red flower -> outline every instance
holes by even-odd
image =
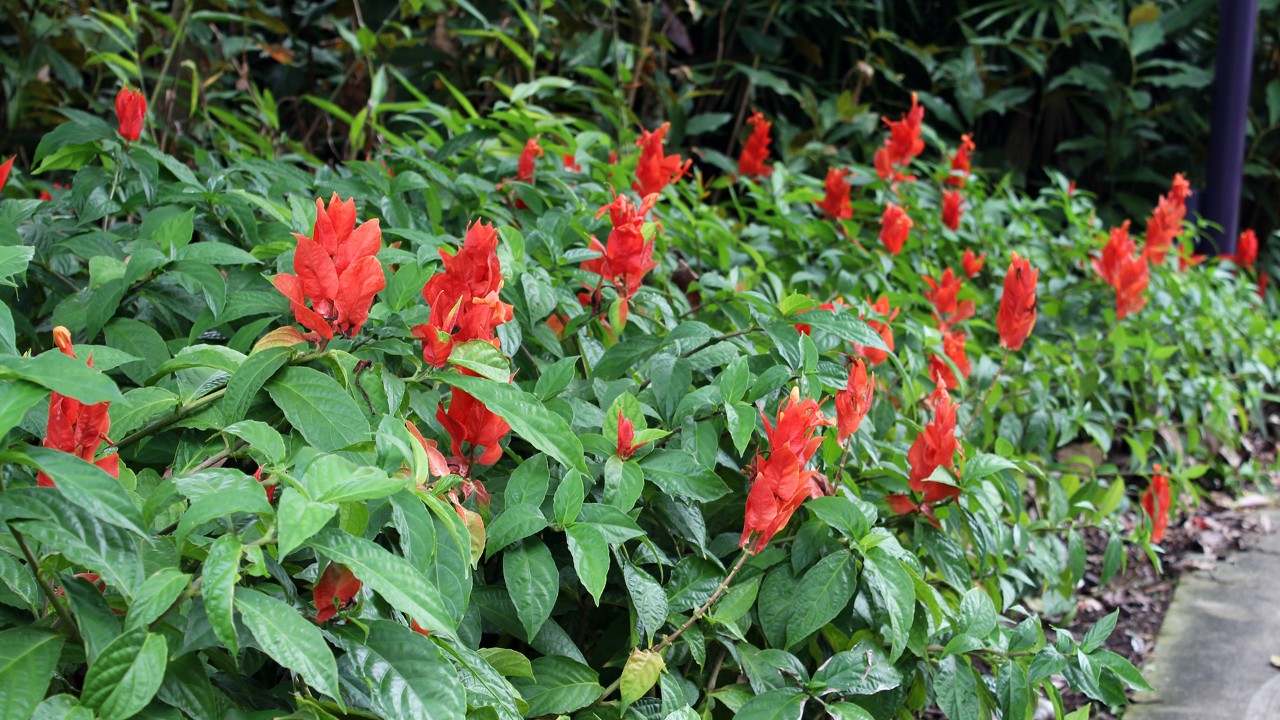
[[[887,295],[883,295],[873,303],[869,297],[865,299],[871,310],[886,317],[883,321],[872,319],[866,320],[868,325],[874,330],[879,333],[888,350],[881,350],[864,346],[854,345],[854,352],[864,358],[874,366],[883,362],[894,349],[894,337],[891,324],[898,314],[899,308],[891,308]],[[865,314],[859,317],[865,318]]]
[[[738,168],[739,175],[744,177],[761,176],[766,176],[772,173],[772,167],[764,163],[769,154],[770,136],[772,123],[765,118],[761,112],[757,111],[746,121],[753,126],[752,133],[743,148],[739,159]]]
[[[634,441],[634,426],[620,408],[618,418],[617,440],[616,443],[618,456],[625,460],[630,458],[634,452],[650,442],[647,440],[637,444]]]
[[[1112,284],[1116,291],[1116,304],[1117,320],[1123,319],[1130,314],[1140,311],[1145,305],[1147,298],[1145,292],[1149,282],[1149,270],[1147,257],[1141,255],[1122,260],[1116,272],[1115,280]]]
[[[963,215],[963,210],[961,205],[962,197],[959,191],[952,190],[943,192],[942,221],[944,225],[953,231],[957,230],[961,219]]]
[[[830,218],[838,220],[851,218],[853,213],[850,198],[851,186],[845,179],[849,172],[848,170],[830,168],[827,173],[824,185],[825,189],[824,199],[818,205]]]
[[[966,333],[944,329],[942,332],[943,352],[960,371],[961,375],[966,378],[971,374],[971,365],[966,355],[965,344],[967,338]],[[940,356],[930,355],[930,376],[936,379],[940,387],[951,389],[960,385],[951,368]]]
[[[945,179],[945,184],[958,188],[964,188],[971,170],[971,154],[977,147],[968,133],[961,136],[961,143],[951,162],[949,176]]]
[[[578,173],[582,173],[582,166],[576,162],[575,156],[571,154],[564,154],[562,157],[563,168],[567,171]]]
[[[258,482],[263,489],[269,503],[274,503],[276,493],[279,486],[275,484],[271,485],[263,485],[263,480],[262,476],[263,468],[259,466],[253,475],[254,479]]]
[[[1253,229],[1244,229],[1239,236],[1235,252],[1231,259],[1238,267],[1250,267],[1255,263],[1258,251],[1258,239]],[[3,174],[0,174],[0,188],[3,184]]]
[[[1136,247],[1128,232],[1130,223],[1127,219],[1123,224],[1110,230],[1108,240],[1100,256],[1093,259],[1092,265],[1096,273],[1106,282],[1113,285],[1115,276],[1122,262],[1133,256]]]
[[[12,156],[0,166],[0,190],[2,190],[6,183],[16,156]]]
[[[749,552],[757,553],[765,547],[772,537],[784,527],[794,513],[811,493],[811,486],[816,470],[804,470],[804,464],[789,447],[783,446],[778,448],[772,448],[768,458],[757,456],[755,477],[746,502],[743,532],[740,541],[740,548],[756,537]]]
[[[116,111],[119,121],[119,133],[126,141],[137,141],[140,136],[146,111],[146,100],[141,92],[123,88],[118,93],[115,100]]]
[[[442,477],[451,473],[447,460],[439,450],[435,441],[425,438],[412,422],[405,420],[405,425],[408,432],[417,440],[424,450],[427,456],[428,468],[428,475],[436,477]]]
[[[837,417],[837,438],[839,443],[844,443],[848,437],[857,432],[862,421],[870,411],[874,392],[874,376],[868,374],[866,366],[861,359],[853,358],[846,387],[835,394],[835,402]]]
[[[454,388],[447,413],[442,402],[438,406],[436,417],[450,436],[452,454],[461,457],[468,457],[468,464],[492,465],[500,458],[502,451],[499,441],[509,432],[510,428],[506,421],[492,412],[481,402],[461,389]],[[464,442],[471,445],[471,456],[463,456],[462,447]],[[484,450],[478,459],[472,460],[477,448]]]
[[[973,316],[975,304],[971,301],[959,302],[958,297],[963,281],[951,268],[947,268],[938,282],[927,276],[922,276],[931,289],[924,294],[926,298],[933,305],[935,318],[939,321],[939,330],[945,330]]]
[[[882,213],[880,239],[891,254],[897,255],[901,250],[913,225],[913,221],[902,208],[890,202]]]
[[[608,211],[612,224],[612,229],[604,246],[593,236],[589,248],[600,253],[602,257],[583,261],[582,269],[611,279],[620,296],[625,299],[632,297],[640,288],[644,275],[658,265],[653,259],[653,240],[646,241],[642,232],[647,213],[652,209],[658,198],[655,193],[644,197],[639,207],[632,205],[626,195],[616,195],[611,203],[600,208],[597,213],[597,219]]]
[[[775,424],[771,424],[767,418],[763,418],[766,436],[772,452],[784,446],[789,448],[801,462],[801,466],[806,465],[821,443],[821,438],[816,435],[818,428],[832,424],[824,416],[815,400],[808,398],[801,401],[798,388],[793,388],[789,397],[780,404]]]
[[[678,154],[664,155],[664,138],[670,127],[670,123],[665,123],[653,132],[644,131],[635,144],[642,149],[636,172],[636,178],[633,188],[642,196],[659,193],[669,184],[681,178],[691,165],[691,160],[685,160]]]
[[[94,464],[113,477],[119,477],[119,454],[111,453],[98,460],[94,460],[102,441],[111,442],[107,437],[110,424],[108,412],[109,402],[87,405],[73,398],[51,392],[44,446],[76,456],[83,460]],[[69,330],[61,325],[53,329],[54,342],[61,352],[76,359]],[[39,472],[37,476],[38,486],[55,487],[54,481],[45,473]],[[92,355],[86,360],[89,367],[93,366]]]
[[[1148,220],[1144,252],[1154,265],[1160,265],[1164,260],[1173,241],[1181,232],[1186,210],[1185,201],[1191,194],[1188,182],[1182,174],[1175,174],[1170,192],[1160,198],[1151,218]]]
[[[318,579],[313,589],[313,602],[317,611],[316,622],[323,623],[334,617],[339,608],[346,606],[360,590],[362,584],[349,569],[336,563],[330,563]]]
[[[892,121],[887,118],[881,118],[889,128],[890,133],[885,142],[888,160],[893,166],[904,167],[910,164],[911,160],[923,151],[924,143],[921,137],[924,108],[919,105],[916,93],[912,93],[910,110],[898,121]]]
[[[518,160],[517,171],[517,180],[521,182],[531,183],[533,180],[536,159],[543,156],[544,152],[542,148],[538,145],[538,137],[535,136],[527,141]]]
[[[967,278],[972,278],[978,274],[983,269],[985,258],[985,253],[976,256],[971,249],[966,249],[962,258],[962,268]]]
[[[1163,475],[1161,466],[1157,464],[1149,486],[1141,498],[1141,504],[1146,514],[1152,521],[1151,542],[1159,543],[1163,540],[1169,520],[1171,497],[1168,479]]]
[[[500,301],[499,294],[503,284],[500,264],[496,252],[498,233],[493,226],[477,221],[468,228],[462,247],[452,257],[440,248],[444,269],[429,279],[421,292],[431,310],[427,324],[412,328],[413,335],[423,341],[423,360],[436,368],[445,365],[455,343],[479,339],[500,347],[495,332],[496,327],[512,318],[513,306]]]
[[[960,488],[949,484],[924,480],[941,467],[952,468],[958,444],[955,436],[956,418],[956,409],[944,387],[939,386],[931,397],[935,416],[917,436],[908,454],[910,469],[909,483],[914,492],[924,492],[924,503],[932,503],[959,496]]]
[[[357,228],[354,198],[342,203],[335,191],[326,210],[323,200],[316,199],[317,214],[312,237],[295,234],[297,241],[293,262],[294,274],[280,273],[273,278],[274,286],[290,300],[292,310],[298,322],[327,340],[337,333],[349,337],[358,333],[365,322],[374,297],[386,284],[382,267],[376,256],[381,246],[381,233],[378,219],[368,220]]]
[[[1185,250],[1181,250],[1178,257],[1179,261],[1179,271],[1185,273],[1192,267],[1196,266],[1204,262],[1206,255],[1195,253]]]
[[[1031,267],[1030,263],[1015,252],[1005,278],[1004,291],[997,319],[1001,347],[1014,351],[1019,350],[1033,330],[1037,316],[1036,299],[1036,288],[1038,277],[1038,270]]]
[[[874,153],[873,160],[874,165],[877,175],[883,180],[888,181],[895,173],[890,153],[887,147],[881,147]]]

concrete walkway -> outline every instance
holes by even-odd
[[[1271,658],[1280,654],[1280,533],[1248,537],[1249,550],[1232,555],[1212,570],[1193,572],[1182,576],[1156,642],[1154,654],[1143,671],[1156,693],[1139,693],[1123,720],[1280,720],[1280,670],[1271,664]],[[1280,525],[1280,511],[1267,510],[1274,525]]]

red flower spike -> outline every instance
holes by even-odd
[[[961,205],[962,197],[959,191],[952,190],[943,192],[942,217],[942,223],[948,228],[955,232],[958,228],[963,214],[963,210]]]
[[[865,363],[860,359],[854,358],[850,367],[850,371],[845,388],[837,392],[834,399],[837,417],[837,441],[842,444],[856,432],[871,409],[874,392],[874,375],[869,375]]]
[[[961,375],[966,378],[971,374],[971,365],[966,354],[965,344],[967,337],[965,333],[947,329],[942,331],[943,347],[943,352],[960,371]],[[936,379],[939,385],[948,389],[958,388],[959,383],[952,369],[940,356],[930,355],[930,376]]]
[[[317,216],[311,237],[295,234],[297,241],[293,264],[294,274],[281,273],[273,278],[274,287],[290,300],[292,310],[298,322],[328,341],[337,333],[349,338],[358,334],[367,318],[374,296],[387,286],[382,267],[375,255],[381,247],[381,232],[378,219],[369,220],[357,227],[354,198],[343,202],[335,192],[326,207],[322,199],[316,199]]]
[[[1149,282],[1149,269],[1147,257],[1140,255],[1122,260],[1116,272],[1115,280],[1112,284],[1116,291],[1116,306],[1117,320],[1121,320],[1128,316],[1141,310],[1147,302],[1146,290]]]
[[[502,448],[499,442],[509,432],[510,427],[505,420],[488,409],[482,402],[460,389],[454,388],[447,413],[442,402],[438,407],[436,417],[451,438],[451,453],[463,458],[462,443],[470,444],[473,456],[478,448],[484,449],[478,459],[469,460],[468,464],[492,465],[501,457]]]
[[[901,250],[913,225],[913,221],[902,208],[890,202],[884,210],[881,221],[880,239],[891,254],[897,255]]]
[[[421,293],[431,310],[429,323],[412,327],[413,334],[423,342],[423,358],[426,363],[435,367],[444,367],[455,344],[473,340],[482,340],[500,347],[495,331],[497,326],[509,321],[513,316],[513,307],[500,301],[499,294],[504,282],[496,250],[499,237],[495,227],[477,221],[468,228],[462,247],[452,257],[440,248],[444,270],[428,279]]]
[[[986,256],[985,253],[976,256],[971,249],[966,249],[962,258],[962,268],[967,278],[973,278],[983,269]]]
[[[818,428],[832,424],[826,419],[815,400],[808,398],[801,400],[798,388],[793,388],[789,397],[780,404],[775,423],[771,424],[768,418],[764,418],[765,433],[771,451],[776,451],[779,447],[787,446],[805,466],[821,444],[822,439],[816,435]]]
[[[1033,330],[1037,318],[1036,297],[1036,288],[1038,277],[1038,270],[1032,268],[1029,262],[1014,252],[1006,276],[1003,294],[997,319],[997,326],[1000,337],[1000,346],[1014,352],[1020,349]]]
[[[883,122],[888,126],[890,133],[885,145],[889,159],[893,165],[904,167],[924,150],[924,142],[921,138],[924,109],[918,102],[917,94],[913,92],[911,98],[911,107],[898,122],[883,118]]]
[[[359,591],[362,584],[349,569],[336,563],[330,563],[318,579],[313,589],[313,602],[317,611],[316,622],[323,623],[336,616],[338,609],[347,605]]]
[[[98,450],[103,441],[110,442],[107,438],[111,421],[108,414],[109,402],[87,405],[73,398],[51,392],[48,417],[43,446],[77,456],[84,461],[92,463],[113,477],[119,478],[119,456],[113,453],[95,461]],[[71,357],[76,358],[69,330],[62,326],[56,326],[53,332],[54,342],[61,352]],[[37,485],[44,487],[55,487],[54,481],[44,472],[38,472]],[[91,357],[86,361],[89,367],[93,366]]]
[[[977,147],[968,133],[961,136],[961,144],[951,162],[949,175],[945,181],[946,185],[957,188],[964,188],[970,173],[971,165],[971,154]]]
[[[823,199],[818,205],[829,218],[836,220],[850,219],[853,213],[850,198],[851,186],[845,178],[850,174],[848,170],[829,168],[824,184],[825,194]]]
[[[765,163],[769,153],[770,137],[772,123],[765,118],[758,110],[747,121],[753,128],[752,133],[743,147],[738,164],[738,174],[744,177],[767,176],[772,173],[772,167]]]
[[[1253,229],[1244,229],[1239,236],[1235,252],[1231,259],[1238,267],[1251,267],[1256,261],[1258,250],[1258,239]],[[0,173],[0,188],[4,184]]]
[[[744,521],[744,528],[740,541],[740,547],[744,547],[754,539],[749,551],[757,554],[786,525],[792,515],[810,495],[810,486],[816,471],[803,469],[804,464],[792,449],[785,445],[776,448],[772,446],[768,459],[757,456],[755,478],[747,497]]]
[[[854,352],[865,359],[873,366],[878,365],[883,362],[894,349],[894,337],[891,324],[898,314],[899,308],[891,308],[887,295],[883,295],[874,303],[867,297],[866,302],[872,311],[887,317],[883,320],[866,319],[867,324],[880,335],[888,350],[882,350],[858,345],[854,345]],[[865,314],[860,316],[865,319]]]
[[[1162,473],[1162,467],[1157,464],[1149,486],[1141,498],[1141,504],[1147,516],[1152,521],[1151,542],[1158,543],[1163,540],[1169,520],[1171,497],[1168,479]]]
[[[618,418],[617,441],[617,453],[619,457],[625,460],[630,458],[634,452],[650,442],[646,441],[636,444],[634,441],[634,427],[632,422],[626,417],[620,408]]]
[[[146,111],[146,100],[142,93],[128,88],[121,88],[115,99],[115,107],[119,122],[118,132],[126,141],[136,141],[140,138]]]
[[[6,183],[16,156],[12,156],[0,166],[0,190],[3,190]]]
[[[935,416],[917,436],[908,453],[910,468],[909,482],[912,491],[924,493],[924,502],[931,503],[959,496],[960,487],[925,480],[940,467],[952,468],[958,444],[955,434],[956,420],[956,408],[944,387],[939,386],[930,397]]]
[[[613,227],[605,245],[593,237],[590,244],[590,249],[600,253],[601,257],[584,261],[581,266],[583,270],[611,279],[618,293],[624,300],[634,296],[641,286],[644,275],[658,265],[653,259],[653,241],[644,239],[643,228],[648,213],[659,198],[655,193],[644,197],[639,207],[633,205],[625,195],[615,195],[614,200],[597,211],[597,218],[608,212]]]
[[[959,302],[958,297],[962,284],[962,278],[956,275],[952,269],[947,268],[938,282],[927,276],[922,276],[931,289],[924,294],[926,298],[933,305],[935,318],[939,321],[939,329],[945,331],[973,315],[975,306],[972,301]]]
[[[517,170],[517,180],[521,182],[531,183],[533,181],[536,159],[543,156],[544,152],[538,143],[538,137],[535,136],[527,141],[522,151],[518,161]]]
[[[1130,221],[1126,220],[1121,225],[1110,230],[1107,242],[1103,248],[1101,255],[1093,259],[1092,266],[1096,273],[1106,282],[1114,286],[1114,279],[1121,264],[1135,253],[1136,247],[1129,234]]]
[[[1191,194],[1189,183],[1182,174],[1175,174],[1170,191],[1159,199],[1157,206],[1147,224],[1146,240],[1143,252],[1148,257],[1152,264],[1159,265],[1163,262],[1174,239],[1180,235],[1186,210],[1185,202]]]
[[[636,145],[642,149],[636,171],[636,178],[633,188],[642,196],[659,193],[668,185],[680,179],[691,166],[691,160],[684,160],[679,154],[665,155],[664,138],[670,127],[670,123],[665,123],[653,132],[643,131]]]

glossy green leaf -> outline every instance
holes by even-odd
[[[277,663],[299,674],[308,685],[331,698],[339,698],[338,672],[335,659],[320,630],[288,604],[257,591],[238,586],[235,590],[235,604],[245,624],[262,650]]]
[[[21,720],[29,717],[43,698],[53,676],[63,643],[63,636],[47,630],[31,626],[19,626],[0,631],[0,720]]]
[[[332,452],[368,440],[371,434],[368,423],[353,398],[331,377],[313,369],[302,367],[289,367],[280,371],[267,386],[269,394],[293,427],[297,429],[309,443],[321,450]]]
[[[140,712],[154,697],[163,680],[168,653],[167,643],[164,636],[147,632],[145,628],[140,627],[122,634],[102,651],[88,668],[81,693],[81,703],[94,710],[102,720],[123,720]]]

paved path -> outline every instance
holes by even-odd
[[[1280,670],[1271,665],[1270,657],[1280,654],[1280,533],[1248,537],[1249,551],[1234,554],[1210,571],[1198,571],[1182,576],[1156,642],[1154,653],[1143,672],[1157,692],[1138,694],[1135,704],[1125,713],[1123,720],[1280,720]],[[1280,511],[1268,510],[1274,525],[1280,525]]]

